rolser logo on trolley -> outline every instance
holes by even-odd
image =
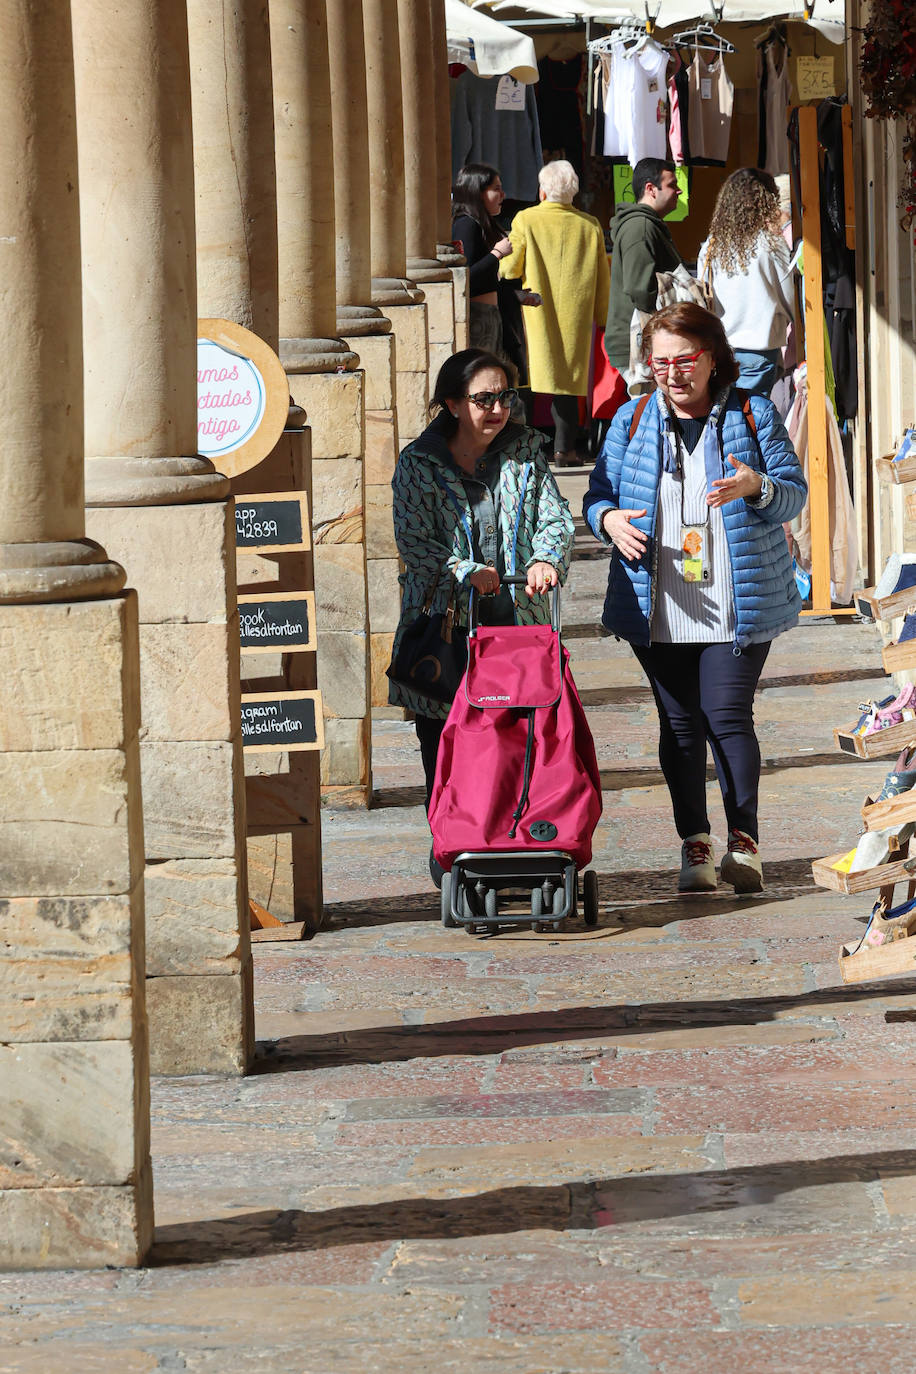
[[[482,695],[475,698],[477,702],[485,702],[510,701],[512,697],[508,694],[493,694],[489,695]]]

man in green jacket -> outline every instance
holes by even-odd
[[[674,164],[657,158],[643,158],[636,164],[633,174],[634,203],[621,204],[610,221],[612,248],[610,293],[605,339],[606,352],[612,365],[622,372],[628,368],[630,355],[630,326],[634,308],[647,313],[655,311],[657,294],[656,273],[674,270],[682,261],[663,218],[674,208],[678,195]]]

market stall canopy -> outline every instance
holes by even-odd
[[[502,11],[527,12],[541,16],[568,19],[590,19],[607,23],[630,18],[644,22],[651,14],[657,27],[664,28],[700,20],[714,20],[718,22],[754,22],[769,23],[778,18],[804,20],[831,41],[842,44],[845,36],[845,0],[816,0],[812,3],[782,3],[778,0],[725,0],[724,6],[716,5],[716,10],[723,9],[721,15],[714,13],[710,0],[651,0],[648,9],[643,0],[512,0],[468,0],[476,10],[483,4],[497,13]],[[447,0],[447,4],[460,3],[460,0]]]
[[[529,84],[538,81],[537,59],[533,40],[527,35],[495,20],[459,0],[445,0],[446,23],[449,61],[463,63],[479,76],[488,77],[510,74],[520,83]]]

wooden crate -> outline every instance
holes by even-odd
[[[909,610],[916,607],[916,587],[908,587],[881,598],[875,597],[875,588],[866,588],[854,593],[856,608],[859,614],[868,619],[879,620],[888,620],[902,616]]]
[[[865,949],[856,954],[848,954],[845,947],[841,948],[839,955],[839,967],[844,983],[853,983],[897,975],[916,974],[916,935],[891,941],[874,949]]]
[[[907,822],[916,822],[916,789],[912,789],[898,795],[879,802],[866,801],[861,810],[866,829],[870,831],[885,830],[892,826],[901,826]]]
[[[845,856],[838,854],[815,860],[812,864],[812,874],[815,882],[820,886],[846,894],[855,894],[911,880],[916,876],[916,856],[909,858],[900,858],[888,863],[855,873],[840,872],[832,866]]]
[[[905,508],[908,519],[916,521],[916,492],[912,493],[908,493],[905,498]]]
[[[879,457],[875,459],[875,467],[880,481],[896,485],[916,481],[916,454],[910,454],[899,462],[895,462],[893,455]]]
[[[899,643],[888,643],[882,650],[882,660],[885,671],[888,675],[898,672],[916,669],[916,638]]]
[[[884,757],[890,754],[899,754],[902,749],[916,744],[916,719],[903,721],[899,724],[865,736],[852,734],[853,726],[834,729],[834,744],[838,750],[865,759]]]

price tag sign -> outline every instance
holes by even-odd
[[[289,413],[289,383],[279,358],[263,340],[240,325],[221,319],[198,320],[197,362],[198,452],[211,459],[218,470],[231,478],[257,465],[271,452],[283,432]]]
[[[824,57],[798,56],[796,67],[796,82],[799,100],[806,101],[830,97],[837,94],[834,58],[829,55]]]

